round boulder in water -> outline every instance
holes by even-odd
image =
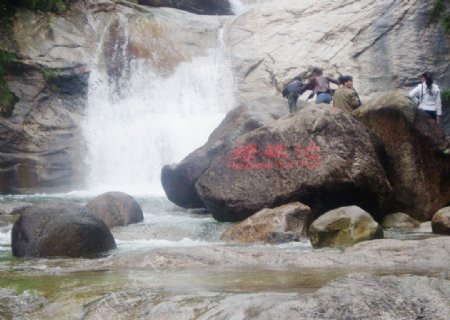
[[[120,226],[125,226],[129,224],[137,223],[143,221],[143,212],[140,206],[136,200],[128,194],[121,192],[107,192],[89,201],[86,206],[92,215],[104,221],[109,228]]]
[[[13,256],[20,257],[49,257],[53,256],[80,257],[90,256],[107,251],[116,247],[113,236],[104,222],[97,218],[92,216],[86,208],[72,203],[57,202],[55,203],[45,203],[37,204],[25,209],[14,225],[12,231],[12,250]]]
[[[431,223],[431,225],[433,233],[437,234],[441,234],[450,235],[450,207],[446,207],[436,212],[433,216]]]
[[[299,202],[294,202],[272,209],[266,208],[258,212],[241,222],[231,226],[221,235],[221,240],[248,243],[256,242],[279,243],[294,241],[298,241],[301,237],[306,235],[306,224],[307,218],[310,213],[310,208]]]
[[[379,238],[383,238],[383,230],[370,214],[356,206],[351,206],[347,207],[343,207],[329,211],[318,218],[311,224],[310,231],[310,239],[312,244],[315,248],[322,247],[345,247],[350,246],[358,242]]]
[[[410,216],[407,214],[399,212],[400,213],[396,213],[387,215],[383,218],[382,225],[385,228],[416,228],[420,226],[420,222],[414,219]]]

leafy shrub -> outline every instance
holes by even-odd
[[[450,8],[449,4],[450,0],[435,0],[432,12],[431,11],[430,22],[432,23],[436,23],[440,21],[442,22],[444,29],[447,34],[450,34],[450,14],[449,10]]]
[[[68,9],[70,4],[71,0],[11,0],[7,1],[1,1],[0,6],[0,16],[6,16],[10,15],[14,7],[20,7],[27,8],[31,10],[39,10],[43,11],[48,12],[60,13]]]
[[[9,52],[4,51],[0,51],[0,115],[7,117],[11,116],[15,104],[17,100],[17,98],[10,90],[4,78],[5,73],[7,68],[11,63],[15,61],[15,55]]]
[[[450,109],[450,88],[448,88],[441,91],[441,95],[442,105],[448,109],[449,107]]]

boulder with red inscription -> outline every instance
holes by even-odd
[[[209,167],[201,176],[196,184],[196,189],[201,199],[218,221],[237,221],[242,220],[264,208],[270,208],[294,201],[302,202],[312,209],[311,219],[333,208],[356,204],[380,219],[385,201],[390,194],[391,188],[380,160],[382,154],[374,137],[363,124],[351,116],[326,105],[318,105],[313,107],[303,108],[294,116],[281,119],[244,135],[237,139],[234,144],[214,159]]]
[[[268,124],[284,116],[288,115],[289,111],[286,100],[280,97],[271,96],[269,97],[261,97],[247,104],[244,104],[230,111],[220,125],[213,131],[205,145],[197,149],[187,156],[179,163],[166,165],[162,168],[161,175],[161,182],[168,199],[181,207],[190,208],[205,207],[198,196],[195,189],[195,184],[198,179],[209,166],[212,160],[219,155],[223,153],[226,148],[232,145],[237,138],[246,133]]]

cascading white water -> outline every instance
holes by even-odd
[[[153,70],[146,59],[127,56],[126,45],[128,35],[126,29],[126,18],[121,17],[119,27],[123,29],[122,41],[115,44],[114,55],[120,54],[125,66],[120,74],[110,75],[98,60],[103,53],[99,52],[91,72],[88,99],[88,110],[83,128],[87,146],[87,155],[86,160],[89,171],[87,179],[88,190],[93,193],[117,190],[136,195],[148,194],[155,195],[163,194],[160,179],[160,172],[163,165],[178,162],[189,153],[206,142],[209,135],[224,117],[225,113],[234,106],[234,94],[233,77],[222,41],[217,48],[209,49],[206,55],[193,58],[190,62],[182,62],[170,76],[162,76]],[[103,47],[100,40],[99,51]]]

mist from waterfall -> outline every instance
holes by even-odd
[[[89,169],[86,183],[89,192],[95,193],[116,190],[135,195],[162,195],[163,191],[160,181],[160,173],[163,165],[178,162],[191,152],[206,142],[209,135],[217,126],[226,114],[234,105],[234,88],[231,67],[219,33],[219,47],[209,49],[204,56],[193,57],[191,61],[179,64],[171,75],[163,76],[153,70],[147,59],[131,57],[127,50],[127,37],[126,18],[121,17],[120,27],[123,40],[115,45],[114,56],[120,55],[123,64],[121,72],[115,74],[109,73],[100,61],[102,45],[100,40],[98,53],[91,70],[86,119],[83,130],[87,146],[86,164]],[[105,57],[117,63],[115,57]]]

